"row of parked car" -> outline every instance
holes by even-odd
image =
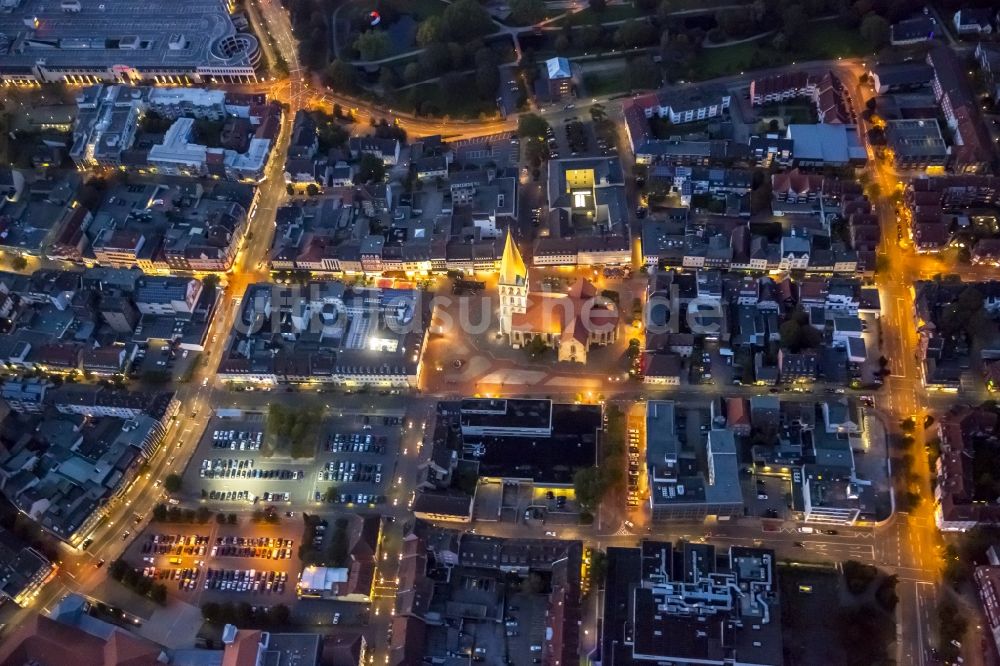
[[[178,590],[193,590],[200,575],[200,570],[193,568],[186,568],[182,569],[174,568],[158,568],[154,566],[144,567],[143,572],[144,577],[157,580],[176,580]]]
[[[296,480],[304,478],[304,470],[272,469],[263,469],[255,468],[253,460],[221,459],[203,459],[199,476],[207,479],[219,478],[275,479],[280,480]]]
[[[638,429],[634,428],[628,428],[628,456],[629,460],[628,475],[628,490],[627,505],[631,508],[638,507],[640,500],[638,492],[639,474],[639,469],[641,462],[639,435]]]
[[[148,541],[141,546],[143,554],[180,555],[198,556],[205,555],[209,537],[202,535],[179,535],[154,533],[150,535]]]
[[[275,559],[290,559],[292,552],[292,540],[279,538],[239,539],[241,543],[224,543],[221,536],[217,544],[211,548],[211,557],[237,557]]]
[[[349,434],[335,433],[328,437],[325,447],[326,451],[337,452],[369,453],[378,454],[384,454],[387,437],[365,433],[353,433]]]
[[[223,431],[217,430],[213,431],[212,446],[218,449],[243,450],[255,451],[261,448],[263,432],[241,431]]]
[[[222,591],[245,592],[267,592],[284,593],[288,572],[268,571],[250,569],[246,570],[214,569],[209,568],[206,573],[204,589],[213,589]]]
[[[257,497],[246,490],[240,491],[217,491],[213,490],[206,493],[207,499],[216,501],[239,502],[243,501],[250,502],[256,502]]]
[[[382,483],[382,463],[362,463],[342,460],[328,462],[323,470],[319,471],[319,481],[360,482]]]
[[[372,506],[386,502],[386,496],[360,493],[356,494],[348,493],[339,494],[335,493],[326,498],[328,503],[337,504],[348,504],[367,505]],[[319,502],[324,501],[324,493],[320,491],[316,491],[314,495],[314,501]]]

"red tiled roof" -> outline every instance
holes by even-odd
[[[161,650],[153,644],[133,636],[120,629],[115,629],[106,642],[79,629],[36,614],[27,620],[0,645],[0,666],[23,666],[27,664],[38,666],[65,666],[72,664],[91,666],[157,666]]]
[[[257,659],[262,632],[255,630],[238,630],[234,641],[226,645],[223,655],[222,666],[257,666]]]

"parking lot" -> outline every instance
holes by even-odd
[[[310,498],[312,502],[343,505],[349,508],[363,506],[374,508],[389,501],[384,489],[396,481],[396,459],[399,454],[400,431],[404,424],[402,417],[353,415],[329,419],[318,457],[317,470],[314,475]]]
[[[203,435],[199,447],[184,474],[182,495],[189,499],[203,502],[212,509],[231,510],[258,508],[278,504],[284,510],[295,508],[315,508],[317,504],[374,507],[388,502],[385,488],[395,481],[397,457],[403,418],[392,416],[347,415],[325,419],[319,447],[314,458],[265,457],[260,453],[265,437],[266,426],[264,414],[245,414],[239,418],[217,417],[212,419]]]
[[[786,518],[790,512],[791,494],[791,481],[775,476],[750,475],[741,473],[741,487],[747,512],[750,516],[770,518]]]
[[[296,554],[303,527],[300,519],[287,517],[280,523],[252,523],[244,516],[237,525],[210,523],[198,525],[182,525],[154,523],[132,543],[126,553],[126,560],[144,575],[166,585],[169,593],[195,605],[207,602],[240,601],[263,606],[292,603],[295,599],[295,585],[301,567]]]
[[[588,114],[582,114],[575,117],[564,118],[562,123],[557,123],[551,126],[546,135],[550,153],[551,159],[561,159],[575,157],[587,157],[608,156],[612,154],[613,150],[604,137],[598,136]]]

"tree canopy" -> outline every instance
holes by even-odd
[[[442,15],[440,21],[441,35],[442,39],[464,42],[495,32],[495,26],[487,11],[475,0],[458,0],[448,6]]]
[[[541,0],[510,0],[509,5],[512,18],[517,22],[523,24],[533,24],[545,17],[545,3]]]
[[[860,28],[860,34],[872,48],[876,49],[881,47],[888,43],[890,36],[890,27],[888,22],[884,18],[873,12],[869,12],[863,19]]]
[[[369,154],[363,154],[359,161],[359,167],[356,179],[358,183],[375,182],[379,182],[385,178],[385,167],[381,159],[376,156]]]
[[[822,341],[822,333],[809,323],[808,315],[803,310],[797,310],[784,322],[780,325],[779,330],[782,346],[796,353],[805,349],[812,349],[818,347]]]
[[[344,92],[354,92],[357,88],[357,73],[354,67],[348,63],[339,59],[334,59],[326,69],[326,79],[328,84],[336,90]]]
[[[361,59],[369,61],[378,60],[389,55],[391,48],[391,42],[386,32],[379,30],[370,30],[360,34],[355,41],[354,46],[359,52]]]

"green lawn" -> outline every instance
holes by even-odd
[[[777,103],[765,105],[758,107],[758,116],[765,118],[775,116],[785,119],[785,123],[802,123],[807,124],[817,122],[817,114],[814,106],[806,101],[801,100],[792,100],[782,103]]]
[[[803,32],[793,39],[791,49],[787,52],[779,52],[770,47],[773,37],[766,37],[760,40],[726,47],[701,49],[692,66],[692,79],[701,80],[736,74],[745,71],[787,64],[795,60],[816,60],[865,55],[872,52],[858,31],[840,26],[835,19],[811,22]]]
[[[837,19],[811,22],[801,36],[792,40],[792,44],[797,56],[805,60],[826,59],[870,55],[873,51],[860,34],[858,30],[844,27],[838,24]]]
[[[568,25],[578,26],[617,21],[644,16],[632,5],[612,5],[607,7],[604,11],[599,13],[595,12],[588,7],[578,12],[569,15],[554,23],[554,25]]]
[[[496,114],[496,104],[491,100],[480,100],[476,94],[458,94],[454,91],[444,92],[438,82],[419,85],[395,94],[390,98],[383,99],[383,103],[390,105],[394,108],[409,112],[421,112],[426,114],[456,118],[476,118],[484,115],[491,116]],[[475,80],[473,75],[464,75],[459,90],[475,90]]]
[[[584,75],[584,84],[588,96],[595,96],[611,95],[623,92],[627,92],[629,89],[625,68],[624,67],[619,71],[602,71]]]

